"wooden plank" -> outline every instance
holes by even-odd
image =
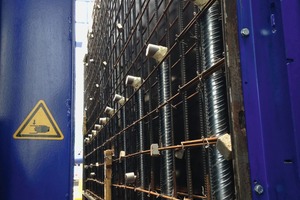
[[[111,200],[111,189],[112,181],[111,183],[112,175],[112,160],[113,150],[105,150],[104,153],[104,199],[107,200]]]
[[[221,1],[223,10],[223,29],[224,37],[225,57],[226,69],[225,67],[228,97],[230,116],[230,131],[231,133],[234,175],[236,198],[244,200],[251,200],[251,190],[250,177],[248,153],[246,132],[244,112],[243,97],[241,73],[240,56],[238,38],[239,30],[238,32],[237,13],[237,1]]]

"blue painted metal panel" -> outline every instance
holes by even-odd
[[[297,152],[297,163],[300,163],[300,102],[300,42],[300,0],[290,0],[288,1],[282,1],[283,24],[284,32],[285,48],[287,60],[287,66],[289,77],[289,82],[291,99],[293,116],[294,130],[294,135],[296,144]],[[298,167],[298,174],[294,175],[300,177],[300,167]]]
[[[250,1],[246,0],[242,0],[238,2],[238,17],[239,29],[247,28],[251,31],[249,36],[244,36],[240,35],[240,44],[242,75],[248,144],[251,176],[253,189],[258,183],[264,188],[264,192],[259,194],[253,190],[253,199],[268,199],[272,200],[283,199],[300,199],[299,188],[300,188],[299,165],[299,138],[299,105],[295,105],[299,100],[299,87],[300,83],[299,74],[299,64],[292,69],[289,66],[290,61],[288,53],[293,47],[289,46],[287,39],[290,35],[290,28],[287,32],[284,25],[286,21],[292,19],[284,19],[285,13],[290,13],[289,9],[294,11],[299,4],[297,0],[283,3],[279,0],[273,0],[266,1],[256,0]],[[291,75],[291,70],[297,70],[298,76]],[[299,54],[290,57],[296,60],[300,59]],[[293,22],[299,23],[299,18],[294,17]],[[300,48],[298,42],[294,47]],[[285,5],[290,4],[291,8]],[[293,110],[298,108],[298,112]]]
[[[52,200],[71,199],[72,183],[73,151],[73,110],[72,85],[73,80],[72,57],[72,22],[73,4],[72,0],[1,0],[1,41],[0,92],[1,96],[0,101],[0,189],[1,199],[17,200],[21,199],[42,200]],[[13,134],[39,100],[45,101],[64,136],[64,140],[59,141],[39,140],[13,140]]]

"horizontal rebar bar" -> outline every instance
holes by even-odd
[[[104,146],[109,142],[113,140],[119,135],[120,135],[125,131],[134,126],[138,124],[137,123],[143,120],[154,113],[158,112],[158,110],[172,101],[176,98],[180,96],[181,91],[183,91],[195,84],[199,81],[202,81],[209,76],[215,72],[221,69],[224,65],[223,66],[224,60],[224,58],[222,58],[211,67],[208,69],[199,74],[194,78],[182,86],[179,86],[178,93],[177,93],[171,97],[164,103],[160,105],[156,108],[149,112],[141,118],[135,121],[119,132],[107,140],[97,148],[100,148]],[[124,106],[125,106],[125,104],[119,108],[116,113]],[[87,156],[89,155],[88,153]]]
[[[206,4],[201,11],[198,12],[193,18],[188,25],[184,28],[182,32],[181,32],[177,35],[177,39],[173,45],[170,48],[163,59],[158,63],[157,63],[155,67],[150,73],[142,84],[141,87],[143,86],[146,81],[150,78],[159,67],[162,62],[169,56],[172,51],[180,42],[180,38],[182,38],[192,27],[197,21],[216,0],[211,0],[206,3]],[[149,36],[146,40],[145,43],[138,54],[134,60],[135,61],[137,60],[140,55],[144,50],[147,44],[154,33],[159,23],[162,19],[164,15],[163,15],[159,18],[158,22],[153,29],[153,30]],[[117,66],[121,58],[125,51],[125,50],[129,43],[129,39],[128,39],[119,56],[117,59],[116,64],[115,62],[114,67]],[[117,85],[116,88],[118,88],[124,81],[125,77],[128,73],[131,68],[134,64],[136,62],[132,62],[132,63],[127,71],[124,76]],[[165,14],[165,12],[170,6],[172,1],[169,1],[164,11]],[[127,99],[131,99],[137,91],[136,91]],[[91,127],[88,131],[88,132],[91,131]],[[102,110],[101,114],[105,111],[103,110]],[[114,89],[113,94],[115,91]],[[107,105],[108,103],[104,104]],[[109,100],[106,101],[109,102]],[[93,122],[96,123],[96,122],[97,121]]]
[[[173,197],[161,194],[153,191],[147,190],[137,187],[130,186],[126,185],[112,184],[112,186],[125,189],[134,190],[132,191],[137,191],[148,194],[149,195],[155,196],[157,198],[162,198],[172,200],[180,200],[180,199]]]
[[[89,200],[93,200],[94,198],[102,200],[104,200],[104,199],[100,197],[91,191],[89,190],[85,190],[83,194],[86,198],[89,198]]]
[[[120,188],[133,190],[143,192],[154,196],[158,198],[159,197],[165,198],[166,199],[170,199],[177,200],[177,198],[172,197],[161,194],[153,191],[145,190],[141,188],[125,185],[116,184],[112,184],[112,186]],[[88,181],[92,181],[102,185],[104,185],[104,182],[96,180],[97,179],[87,179],[86,182]],[[202,199],[207,199],[207,197],[205,196],[197,195],[193,195],[192,194],[193,198]],[[183,192],[177,192],[178,195],[187,196],[188,196],[188,194]],[[98,195],[92,194],[92,196],[96,196],[98,198],[102,199],[102,198],[97,196]],[[93,193],[88,190],[85,191],[88,191],[89,193]],[[157,190],[159,191],[160,189],[158,188]],[[152,193],[149,193],[150,192]]]
[[[161,151],[170,150],[183,149],[193,147],[197,147],[201,146],[208,145],[216,144],[218,138],[216,137],[212,137],[208,138],[205,138],[193,140],[188,141],[184,141],[179,145],[175,145],[164,147],[159,147],[158,150]],[[143,150],[145,151],[141,151],[126,155],[121,158],[128,158],[140,155],[141,154],[150,154],[150,150]],[[114,159],[113,162],[119,161],[121,159],[117,158],[119,159]],[[100,166],[104,165],[104,163],[101,163],[97,165]],[[93,152],[97,150],[96,148]],[[92,153],[91,151],[90,155]],[[88,155],[89,154],[85,155],[88,156]]]

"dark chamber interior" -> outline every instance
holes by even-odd
[[[191,1],[167,0],[96,0],[93,13],[94,21],[92,29],[88,36],[88,53],[85,58],[85,96],[86,132],[84,146],[84,191],[95,199],[104,199],[105,180],[104,175],[104,151],[109,149],[113,150],[112,175],[112,199],[221,199],[234,199],[234,191],[232,167],[231,161],[226,161],[216,148],[214,142],[210,142],[205,138],[214,138],[225,133],[229,132],[226,89],[226,82],[224,72],[224,66],[222,34],[222,16],[220,3],[216,1],[209,1],[201,9]],[[145,56],[148,43],[168,47],[167,55],[160,61]],[[128,75],[143,78],[142,85],[136,89],[125,83]],[[151,144],[157,144],[161,148],[159,156],[150,156],[149,150]],[[125,180],[125,174],[133,171],[137,178],[131,183]],[[123,106],[114,100],[115,93],[121,95],[127,101]],[[99,122],[99,118],[109,118],[107,123]],[[108,114],[106,107],[110,107],[114,109],[112,114]],[[95,124],[104,125],[96,131]],[[119,159],[121,151],[125,151],[125,156]]]

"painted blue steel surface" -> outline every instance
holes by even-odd
[[[0,81],[0,193],[0,199],[11,200],[56,200],[71,199],[72,184],[73,150],[73,110],[72,85],[73,80],[72,57],[72,22],[73,4],[72,0],[1,0],[1,26]],[[13,140],[13,134],[39,100],[45,101],[64,136],[64,140],[60,141],[26,140]]]
[[[286,1],[274,0],[263,1],[261,0],[242,0],[238,1],[238,15],[239,31],[243,28],[247,28],[251,31],[249,36],[239,36],[244,99],[249,155],[252,186],[254,188],[255,184],[260,184],[264,189],[263,194],[258,194],[253,189],[253,199],[264,199],[272,200],[283,199],[296,200],[300,199],[299,152],[299,118],[299,89],[300,85],[299,72],[299,51],[300,47],[299,38],[299,12],[299,0]],[[287,16],[292,13],[293,15]]]
[[[297,163],[300,163],[300,0],[290,0],[288,1],[282,1],[282,7],[284,30],[284,34],[286,55],[288,59],[287,65],[289,77],[290,91],[292,107],[294,127],[294,132],[297,151]],[[294,174],[300,178],[300,168],[298,164],[298,174]]]

